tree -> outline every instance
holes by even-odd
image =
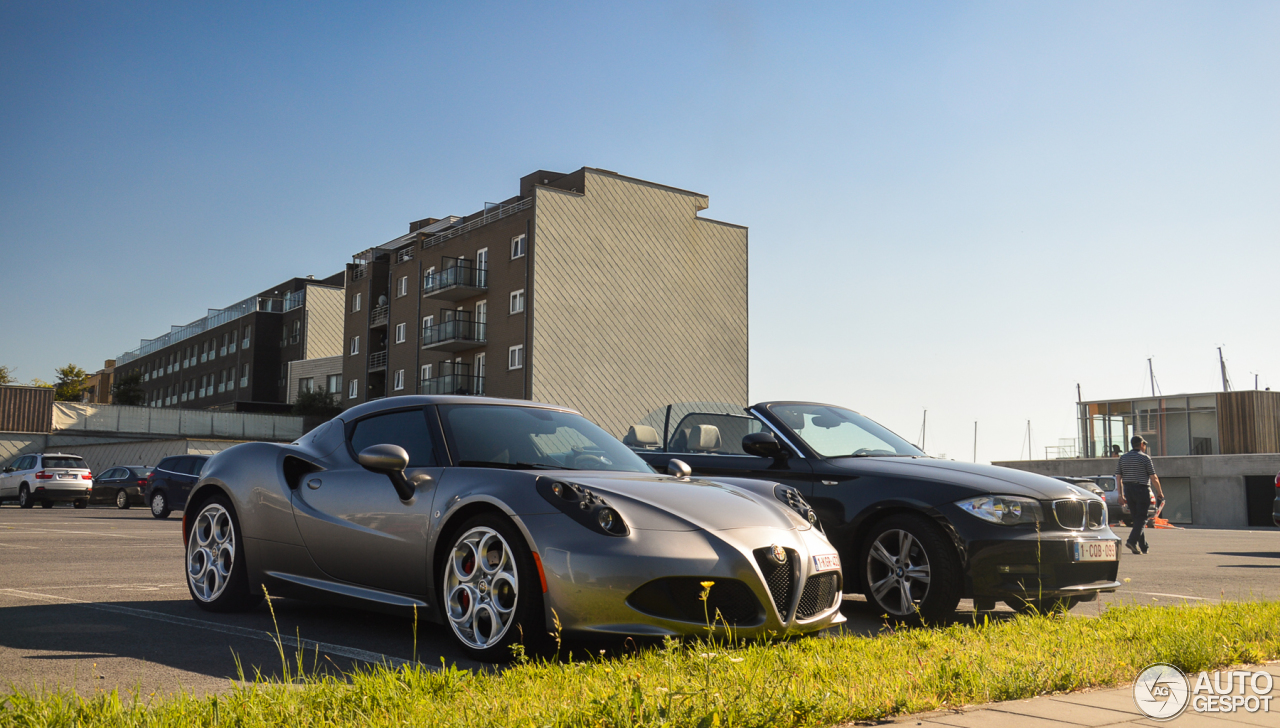
[[[72,363],[64,367],[56,369],[57,380],[55,385],[55,401],[80,401],[82,396],[82,390],[90,375],[84,370]]]
[[[112,388],[112,400],[114,404],[136,406],[142,406],[145,402],[145,392],[141,385],[142,381],[141,373],[135,370],[117,379]]]
[[[342,412],[342,408],[338,403],[336,394],[326,392],[322,386],[312,391],[299,393],[292,410],[294,415],[303,416],[317,416],[327,418],[331,418]]]
[[[0,365],[0,385],[12,385],[18,383],[16,377],[13,376],[14,368],[4,365]]]

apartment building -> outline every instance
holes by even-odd
[[[404,394],[472,394],[550,402],[574,407],[618,436],[649,412],[670,402],[696,400],[747,403],[747,228],[698,216],[709,205],[708,196],[591,167],[567,174],[539,170],[520,179],[519,194],[468,215],[428,218],[410,223],[408,234],[355,255],[347,270],[343,354],[343,406]]]
[[[147,406],[156,407],[266,412],[287,411],[288,364],[292,361],[337,356],[342,350],[344,271],[322,280],[311,277],[290,279],[223,309],[209,309],[206,316],[183,326],[173,326],[168,334],[141,342],[139,347],[116,358],[115,373],[117,378],[136,371],[141,377]]]

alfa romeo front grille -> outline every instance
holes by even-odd
[[[830,608],[839,592],[838,583],[838,575],[834,572],[814,575],[809,578],[802,591],[796,614],[797,619],[808,619]]]
[[[752,551],[763,574],[778,613],[785,622],[792,595],[798,563],[798,553],[790,549],[785,549],[786,563],[780,564],[773,559],[770,546]]]
[[[1099,529],[1106,525],[1106,513],[1104,504],[1100,501],[1094,500],[1083,501],[1079,500],[1059,500],[1053,502],[1053,510],[1058,523],[1063,529],[1072,530]]]

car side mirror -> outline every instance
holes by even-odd
[[[787,448],[777,441],[776,437],[770,432],[756,432],[744,436],[742,440],[742,450],[748,454],[760,457],[770,458],[779,461],[785,460],[790,457],[790,452]]]
[[[11,467],[6,467],[3,469],[3,473],[7,473],[14,472],[15,468]]]
[[[391,481],[402,501],[407,501],[413,498],[415,489],[405,476],[405,470],[408,466],[409,457],[406,451],[400,446],[388,444],[378,444],[364,449],[358,454],[357,459],[360,465],[369,471],[386,475]]]
[[[691,477],[691,469],[689,465],[683,461],[678,459],[671,459],[668,463],[666,467],[667,474],[674,477],[682,479],[687,479]]]

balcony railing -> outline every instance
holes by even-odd
[[[353,281],[363,279],[367,274],[367,265],[363,264],[359,264],[352,272],[351,279]]]
[[[487,289],[487,269],[476,268],[472,263],[459,261],[457,263],[430,275],[424,281],[422,297],[455,301],[475,295]]]
[[[389,306],[386,305],[372,307],[370,314],[370,327],[384,326],[388,323],[389,315]]]
[[[382,351],[378,352],[372,352],[369,356],[369,370],[385,369],[387,366],[387,351]]]
[[[534,204],[532,196],[510,204],[500,205],[488,209],[482,216],[456,227],[446,229],[425,240],[421,243],[421,248],[426,249],[452,237],[457,236],[530,207]]]
[[[459,311],[454,314],[454,318],[423,329],[422,348],[449,351],[457,351],[474,348],[486,342],[486,324],[482,321],[478,322],[473,320],[468,312]]]
[[[419,386],[419,394],[428,395],[484,395],[484,376],[463,374],[448,374],[442,376],[421,380]]]

